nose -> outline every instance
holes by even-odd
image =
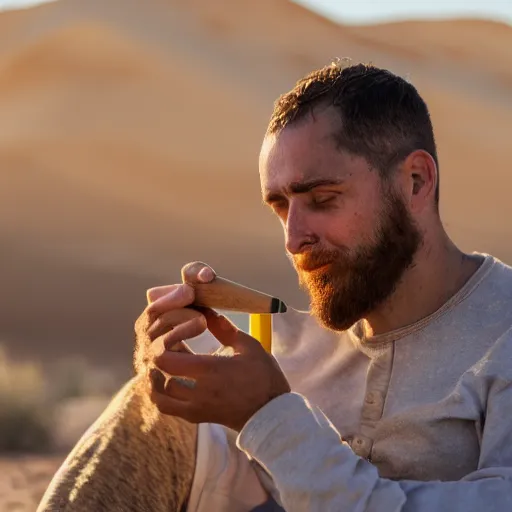
[[[285,247],[288,253],[295,255],[302,253],[307,247],[314,243],[315,237],[308,225],[307,219],[307,215],[300,211],[297,207],[292,204],[290,204],[285,225]]]

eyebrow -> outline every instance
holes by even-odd
[[[332,186],[341,185],[345,180],[338,178],[319,178],[301,182],[292,182],[288,187],[290,193],[295,194],[303,194],[307,193],[316,188],[322,186]],[[284,197],[279,193],[266,193],[264,199],[264,203],[270,203],[278,201]]]

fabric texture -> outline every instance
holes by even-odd
[[[512,269],[493,257],[486,255],[481,267],[459,291],[436,312],[414,324],[381,336],[366,338],[364,321],[346,331],[338,334],[321,328],[307,312],[290,311],[274,317],[273,352],[291,384],[292,392],[277,398],[254,415],[237,438],[239,452],[246,458],[237,458],[238,468],[246,467],[246,475],[236,480],[237,492],[254,490],[254,474],[258,480],[257,487],[269,494],[288,511],[304,511],[390,512],[399,511],[485,511],[506,512],[512,508]],[[215,438],[217,454],[236,451],[228,430],[208,424],[206,430],[216,428],[223,433]],[[193,490],[210,485],[212,478],[228,489],[229,470],[195,479]],[[227,503],[225,508],[208,509],[231,512]],[[250,510],[262,504],[255,502]]]

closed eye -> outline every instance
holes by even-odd
[[[316,204],[321,204],[329,201],[334,199],[337,195],[330,194],[328,195],[322,195],[313,197],[313,202]]]
[[[318,208],[327,207],[331,206],[331,205],[338,196],[340,194],[318,194],[313,197],[311,201],[313,206]]]

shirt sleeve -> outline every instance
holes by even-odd
[[[480,392],[484,398],[486,414],[478,469],[461,480],[450,482],[432,481],[428,482],[404,480],[398,481],[380,478],[375,466],[355,454],[347,444],[342,441],[339,433],[322,412],[297,393],[289,393],[274,399],[253,416],[240,433],[237,442],[239,447],[258,462],[273,477],[284,509],[295,512],[430,512],[507,512],[512,510],[512,376],[503,377],[503,365],[510,366],[510,355],[501,354],[495,361],[487,359],[483,367],[478,368]]]

